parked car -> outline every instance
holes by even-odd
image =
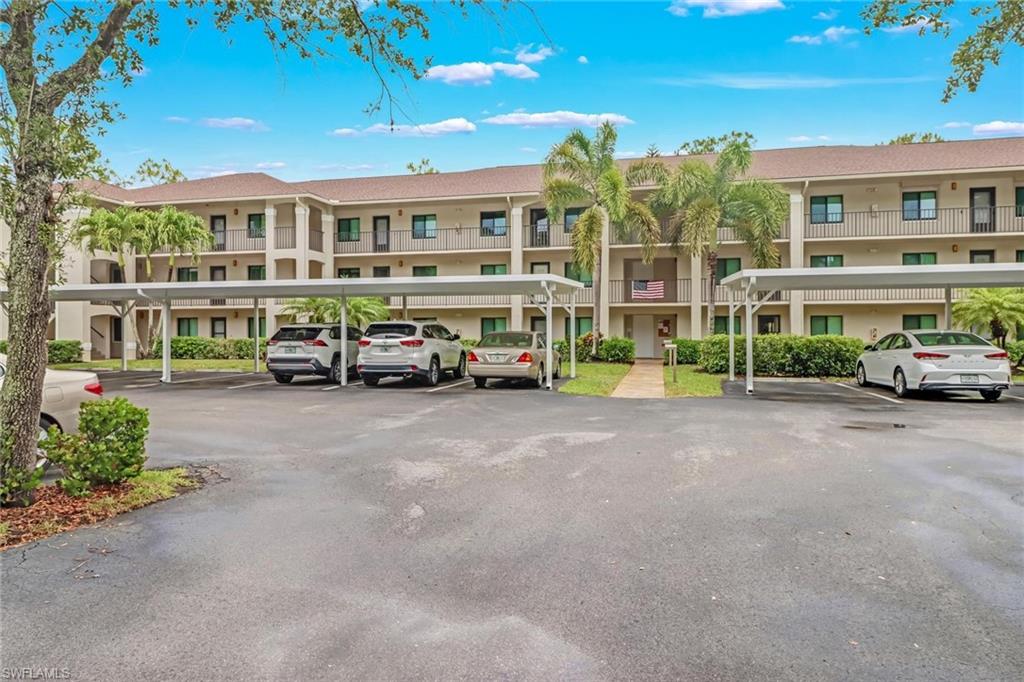
[[[971,332],[926,330],[928,331],[908,331],[889,334],[873,345],[866,347],[857,364],[856,374],[858,385],[876,384],[893,387],[897,396],[902,397],[912,390],[931,391],[978,391],[986,401],[998,400],[1002,392],[1010,387],[1010,369],[1008,353]]]
[[[326,377],[335,383],[340,383],[340,324],[301,324],[283,325],[267,342],[267,368],[278,383],[289,383],[297,375],[314,375]],[[350,373],[354,371],[358,350],[358,341],[362,336],[361,330],[352,326],[348,326],[348,369]]]
[[[371,323],[358,343],[359,349],[357,368],[366,386],[376,386],[382,377],[395,376],[406,378],[416,377],[425,385],[433,386],[439,382],[442,372],[450,371],[456,380],[466,374],[466,353],[459,341],[459,335],[452,333],[442,325],[435,323],[396,321]]]
[[[546,347],[544,334],[532,331],[491,332],[483,336],[477,346],[471,350],[467,357],[469,374],[474,378],[476,387],[481,388],[485,387],[488,379],[506,379],[530,381],[537,387],[543,386],[545,381],[545,369]],[[557,351],[552,349],[552,372],[554,379],[560,376],[560,357]]]
[[[80,407],[83,402],[100,398],[103,394],[103,386],[94,372],[80,371],[53,370],[47,369],[44,376],[43,395],[40,414],[38,440],[44,440],[50,427],[55,426],[63,432],[75,433],[78,429]],[[0,386],[2,386],[7,369],[7,356],[0,354]],[[37,457],[37,466],[45,467],[48,463],[41,449]]]

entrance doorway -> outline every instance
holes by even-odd
[[[639,358],[651,358],[656,357],[655,344],[654,319],[654,315],[632,315],[632,327],[633,337],[636,347],[636,356]]]
[[[971,226],[971,232],[994,232],[996,228],[995,221],[995,188],[970,188]]]

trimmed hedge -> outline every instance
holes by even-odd
[[[479,339],[460,337],[459,341],[463,348],[467,350],[470,350],[476,347],[479,343]]]
[[[672,343],[677,347],[677,360],[678,364],[697,364],[699,360],[700,352],[702,344],[701,340],[682,338],[673,338]]]
[[[1009,355],[1012,365],[1016,366],[1024,363],[1024,340],[1017,340],[1019,341],[1011,342],[1006,344],[1006,349]]]
[[[855,372],[857,360],[864,348],[864,342],[858,338],[831,335],[803,336],[771,334],[754,336],[753,353],[755,374],[767,376],[820,377],[833,376],[852,376]],[[728,371],[728,334],[719,334],[707,338],[702,342],[698,365],[708,373],[723,373]],[[735,336],[735,364],[737,372],[745,372],[745,336]]]
[[[612,363],[625,363],[630,364],[635,361],[636,353],[636,347],[634,339],[619,337],[608,337],[601,342],[598,352],[598,358],[602,361]]]
[[[248,338],[173,337],[171,341],[171,358],[176,359],[251,359],[254,353],[253,340]],[[158,339],[154,345],[152,353],[154,357],[160,357],[162,353],[162,340]],[[263,357],[266,352],[266,339],[260,339],[260,353]]]
[[[82,360],[82,354],[83,350],[81,342],[76,340],[51,340],[47,342],[47,360],[48,364],[61,364],[78,362]],[[7,353],[9,345],[7,339],[0,342],[0,353]]]

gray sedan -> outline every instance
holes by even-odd
[[[542,386],[545,379],[546,342],[543,333],[528,331],[506,332],[491,332],[483,336],[479,343],[467,356],[468,374],[472,376],[478,389],[484,387],[488,379],[502,379],[525,380],[532,382],[536,387]],[[554,379],[560,376],[560,357],[557,351],[552,349],[553,366],[552,371]]]

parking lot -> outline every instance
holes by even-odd
[[[104,373],[108,395],[123,395],[151,410],[151,466],[202,466],[210,483],[198,492],[1,556],[4,579],[3,646],[5,666],[67,666],[75,677],[307,678],[746,679],[1012,679],[1024,666],[1024,560],[1020,552],[1024,522],[1024,401],[933,398],[892,402],[889,391],[800,382],[760,382],[754,399],[732,384],[721,399],[619,400],[562,395],[537,389],[480,389],[450,379],[433,389],[399,384],[339,389],[316,379],[276,385],[268,375],[188,373],[161,387],[156,373]]]

